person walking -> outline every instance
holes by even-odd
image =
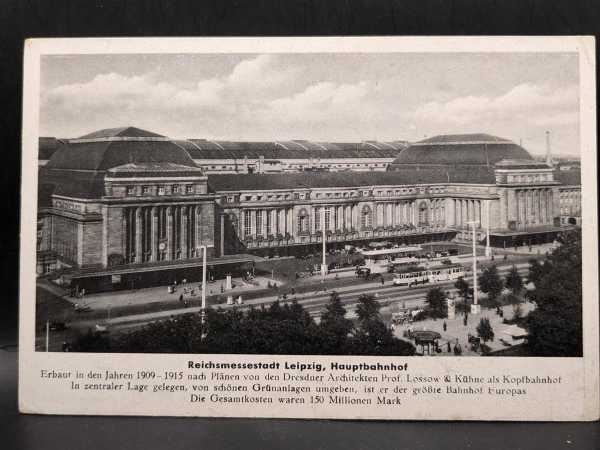
[[[443,323],[443,330],[445,333],[447,329],[447,325],[445,321]]]

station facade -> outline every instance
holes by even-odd
[[[302,169],[280,173],[232,173],[208,174],[198,164],[189,146],[157,134],[131,127],[98,131],[77,139],[61,140],[39,173],[38,248],[38,272],[61,271],[89,289],[110,289],[162,283],[176,277],[194,279],[202,262],[200,248],[207,247],[211,267],[231,270],[253,260],[253,255],[268,256],[309,253],[317,249],[323,238],[333,247],[378,240],[410,244],[443,240],[470,240],[473,221],[478,241],[484,242],[489,234],[492,246],[508,246],[548,242],[577,221],[565,219],[564,214],[580,215],[577,177],[562,181],[550,165],[534,160],[523,148],[509,141],[487,135],[439,136],[401,149],[384,170],[315,172]],[[258,161],[265,160],[257,146]]]

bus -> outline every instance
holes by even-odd
[[[358,250],[364,258],[364,263],[361,268],[369,269],[372,273],[383,273],[388,272],[390,267],[398,265],[414,264],[418,262],[418,257],[423,249],[419,246],[400,246],[400,247],[371,250]]]
[[[464,268],[460,265],[454,264],[426,268],[414,271],[407,271],[403,273],[396,274],[393,279],[393,284],[399,286],[411,286],[420,284],[444,282],[456,280],[465,275]]]

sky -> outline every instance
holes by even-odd
[[[545,132],[550,130],[552,152],[556,155],[579,155],[579,89],[578,56],[574,53],[397,53],[325,54],[308,54],[53,55],[41,57],[40,135],[73,138],[104,128],[134,126],[174,138],[200,138],[230,140],[277,140],[304,139],[318,141],[349,142],[371,140],[393,141],[400,140],[416,141],[439,134],[486,133],[514,140],[536,155],[545,153]]]

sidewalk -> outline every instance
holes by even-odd
[[[73,298],[65,297],[65,299],[72,303],[77,303],[89,306],[96,310],[106,309],[107,310],[116,307],[147,304],[176,300],[183,294],[185,288],[188,290],[183,299],[190,299],[199,300],[201,296],[200,283],[196,282],[183,285],[177,285],[174,293],[168,293],[168,286],[162,286],[133,290],[107,292],[87,295],[83,298]],[[219,280],[212,283],[208,282],[206,296],[218,295],[231,295],[235,297],[241,295],[245,292],[254,291],[267,288],[268,283],[275,283],[279,286],[285,284],[278,278],[273,279],[265,277],[257,277],[254,279],[259,285],[248,284],[240,278],[236,278],[232,279],[233,289],[229,290],[224,290],[225,284],[225,280]],[[194,296],[190,293],[193,288]],[[223,286],[223,292],[220,291]]]

